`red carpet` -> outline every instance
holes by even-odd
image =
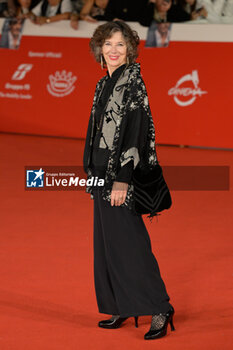
[[[149,328],[150,316],[139,317],[139,329],[134,328],[132,317],[118,330],[105,330],[97,327],[97,321],[109,316],[98,314],[94,290],[93,273],[92,209],[93,204],[88,194],[79,191],[29,192],[24,190],[24,165],[82,165],[83,141],[68,139],[1,134],[1,147],[0,180],[1,192],[0,223],[1,227],[0,242],[0,350],[58,350],[125,349],[210,350],[231,350],[233,338],[232,333],[233,316],[232,303],[232,229],[233,225],[232,210],[233,205],[232,186],[230,191],[195,192],[189,191],[172,191],[173,208],[151,223],[146,220],[152,243],[154,253],[159,263],[162,275],[176,313],[174,319],[176,330],[160,340],[146,341],[142,337]],[[228,165],[233,166],[233,153],[226,151],[187,149],[168,147],[158,147],[158,154],[163,165]]]

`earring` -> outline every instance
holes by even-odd
[[[127,67],[129,64],[129,57],[127,55]]]
[[[101,63],[100,61],[101,65],[102,71],[104,67],[103,62],[103,57],[101,53],[101,61],[100,59]]]

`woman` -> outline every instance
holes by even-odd
[[[10,17],[14,17],[27,18],[30,13],[31,10],[38,4],[40,0],[9,0],[7,1],[8,5],[8,14]]]
[[[16,11],[16,17],[18,17],[27,18],[31,10],[35,5],[35,3],[30,0],[15,0],[14,3],[15,3]]]
[[[205,7],[204,6],[205,2],[202,0],[178,0],[178,4],[186,13],[190,15],[190,20],[195,20],[199,18],[206,18],[208,15],[208,13]]]
[[[42,0],[36,7],[32,9],[32,13],[30,17],[33,23],[41,25],[46,24],[48,24],[52,22],[69,19],[72,11],[72,5],[70,0]]]
[[[91,115],[89,122],[84,153],[84,168],[88,175],[88,179],[94,176],[104,179],[104,186],[87,187],[86,191],[94,198],[94,266],[95,288],[99,312],[112,315],[110,319],[100,321],[98,325],[104,328],[118,328],[129,317],[135,317],[136,328],[139,315],[152,315],[151,329],[144,335],[145,339],[153,339],[161,337],[166,334],[168,322],[174,330],[172,320],[174,311],[161,276],[157,262],[151,250],[151,244],[149,236],[141,216],[136,214],[133,210],[134,206],[132,177],[135,167],[145,164],[154,165],[156,161],[154,125],[151,115],[145,86],[140,73],[140,65],[135,62],[139,40],[137,33],[131,30],[127,24],[121,21],[114,21],[99,26],[95,31],[90,43],[91,49],[97,61],[103,66],[107,65],[108,73],[97,83]]]
[[[157,23],[162,23],[167,22],[171,23],[178,22],[182,22],[189,21],[190,19],[190,15],[185,12],[176,2],[176,4],[171,0],[149,0],[145,5],[143,11],[142,9],[140,19],[139,21],[141,25],[146,26],[150,26],[153,20]]]

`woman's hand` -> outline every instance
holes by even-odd
[[[191,20],[195,20],[200,16],[198,12],[194,11],[191,13]]]
[[[206,9],[204,8],[206,7],[203,7],[200,12],[200,15],[206,18],[208,15],[208,13]]]
[[[111,206],[115,206],[113,205],[119,206],[125,202],[126,197],[128,188],[128,184],[127,183],[119,182],[115,181],[113,184],[111,195]]]
[[[73,28],[75,30],[79,29],[78,28],[78,24],[79,16],[76,14],[72,14],[70,18],[70,24],[71,28]]]
[[[41,25],[46,24],[47,17],[43,16],[36,16],[35,23]]]
[[[98,21],[89,15],[86,15],[82,17],[82,19],[88,22],[92,23],[96,23]]]

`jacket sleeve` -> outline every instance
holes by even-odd
[[[115,0],[111,0],[113,1],[109,1],[107,6],[105,12],[104,16],[107,21],[111,21],[118,16],[117,12],[116,11],[116,4]]]
[[[131,181],[133,171],[134,167],[134,161],[131,159],[130,161],[125,164],[125,165],[121,167],[118,173],[115,181],[120,182],[128,183],[128,185]]]
[[[144,9],[142,10],[139,22],[141,25],[149,27],[151,23],[153,20],[154,13],[154,9],[155,5],[152,3],[147,3],[144,7]]]
[[[187,13],[180,5],[172,5],[170,9],[168,10],[167,17],[168,22],[175,23],[190,21],[191,17],[191,14]]]
[[[83,158],[83,167],[85,172],[88,173],[89,161],[91,154],[92,148],[90,144],[91,140],[92,128],[94,128],[95,127],[93,117],[92,115],[93,107],[92,105],[92,108],[88,124],[86,136],[84,151]],[[93,102],[93,106],[95,102],[97,98],[97,92],[101,83],[103,79],[100,79],[96,85],[93,101]]]
[[[133,171],[141,160],[143,162],[144,152],[146,145],[148,129],[148,117],[144,108],[143,107],[143,101],[137,105],[133,100],[130,105],[131,110],[127,114],[127,119],[122,145],[119,161],[117,174],[116,181],[125,182],[130,183],[132,177]]]
[[[137,77],[134,82],[128,96],[126,120],[125,126],[123,130],[122,141],[118,165],[117,176],[121,176],[124,166],[131,161],[131,168],[129,167],[128,181],[124,181],[129,183],[134,170],[137,166],[141,167],[156,164],[157,158],[155,144],[155,130],[148,99],[146,88],[143,80],[141,77]]]
[[[84,150],[83,159],[83,167],[86,174],[88,172],[89,160],[91,153],[91,149],[90,142],[91,138],[92,120],[92,112],[90,117],[88,125],[86,137]]]

